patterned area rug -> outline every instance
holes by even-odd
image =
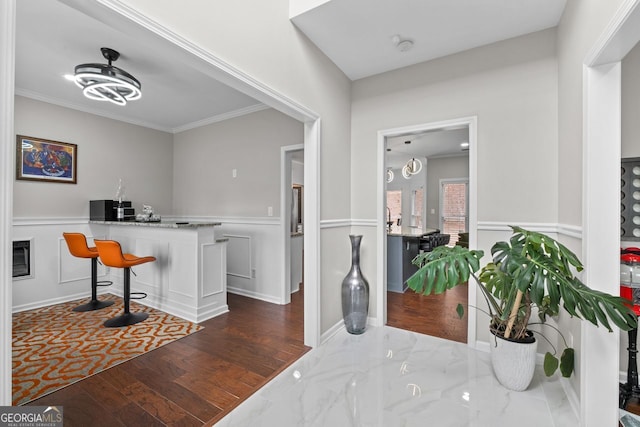
[[[12,353],[13,375],[13,406],[23,404],[152,350],[202,329],[203,327],[160,311],[131,302],[130,312],[144,311],[149,314],[149,318],[140,323],[122,328],[104,328],[102,322],[123,312],[122,298],[109,294],[99,296],[99,300],[114,300],[114,305],[100,310],[85,312],[73,312],[73,308],[90,300],[85,299],[13,314],[13,342]]]

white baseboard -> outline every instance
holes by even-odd
[[[89,298],[91,296],[90,291],[86,292],[83,292],[70,295],[66,295],[62,297],[38,301],[33,303],[25,304],[20,305],[12,307],[12,313],[16,313],[20,312],[49,306],[68,302],[85,298]],[[98,296],[111,293],[112,294],[117,294],[109,290],[102,290],[98,289]]]
[[[251,298],[256,299],[270,303],[281,305],[285,304],[281,300],[268,295],[262,294],[256,292],[250,291],[244,289],[228,286],[227,287],[227,292]]]
[[[320,344],[324,344],[340,331],[345,328],[344,323],[345,322],[341,319],[337,322],[321,335],[320,340]]]

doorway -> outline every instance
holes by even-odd
[[[291,295],[302,290],[304,279],[304,257],[305,201],[304,188],[305,178],[304,169],[304,143],[290,146],[281,147],[281,193],[280,198],[281,202],[281,234],[283,253],[283,264],[282,268],[283,286],[281,290],[281,304],[291,304]]]
[[[389,320],[388,305],[395,295],[387,295],[387,223],[388,219],[387,196],[389,169],[396,175],[404,179],[402,171],[395,170],[391,158],[394,148],[388,142],[399,139],[408,141],[424,134],[434,134],[463,129],[466,133],[468,141],[461,141],[469,143],[464,148],[469,155],[465,162],[468,179],[468,196],[466,197],[468,213],[469,245],[473,248],[476,244],[477,217],[476,212],[476,187],[477,142],[476,117],[463,118],[378,131],[378,200],[379,212],[377,224],[378,245],[377,292],[380,296],[377,300],[378,325],[387,325]],[[434,188],[430,190],[428,181],[424,183],[425,194],[414,198],[413,203],[409,203],[410,210],[404,215],[415,216],[416,200],[422,200],[422,230],[431,229],[439,229],[439,180],[436,180]],[[465,342],[475,348],[475,332],[476,316],[472,315],[467,317]],[[439,152],[440,154],[426,154],[423,166],[428,172],[430,168],[437,169],[436,162],[430,162],[429,157],[444,159],[455,157],[450,153]],[[466,290],[467,301],[473,305],[476,301],[475,287],[469,285]],[[412,220],[406,227],[415,227],[416,222]],[[409,198],[418,192],[409,191]],[[455,149],[460,150],[460,140]],[[445,329],[451,327],[446,325],[440,325]],[[441,316],[434,321],[441,321]],[[454,177],[466,176],[458,174]]]

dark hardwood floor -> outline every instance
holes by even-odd
[[[303,291],[292,294],[292,303],[285,306],[272,304],[232,294],[227,295],[230,312],[201,323],[205,329],[114,367],[29,403],[40,406],[63,405],[64,427],[109,426],[211,426],[310,349],[303,344]]]
[[[403,293],[387,292],[387,325],[398,328],[464,343],[467,343],[467,317],[468,285],[460,285],[439,295],[424,296],[409,290]],[[459,302],[465,307],[465,315],[461,320],[455,311]]]

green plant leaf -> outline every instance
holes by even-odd
[[[464,316],[464,307],[463,305],[459,303],[456,308],[456,312],[457,312],[459,318],[462,319]]]
[[[546,352],[544,359],[544,364],[543,364],[545,375],[548,377],[552,376],[556,371],[557,370],[559,365],[559,361],[554,355],[549,352]]]
[[[468,281],[471,274],[477,272],[480,268],[480,260],[485,252],[478,250],[471,250],[458,246],[451,247],[441,246],[430,252],[426,252],[414,258],[413,263],[419,267],[418,271],[411,276],[407,281],[408,287],[417,292],[425,295],[438,294]]]
[[[560,367],[560,371],[563,377],[567,378],[570,377],[574,370],[574,349],[569,347],[563,351],[561,358]]]

